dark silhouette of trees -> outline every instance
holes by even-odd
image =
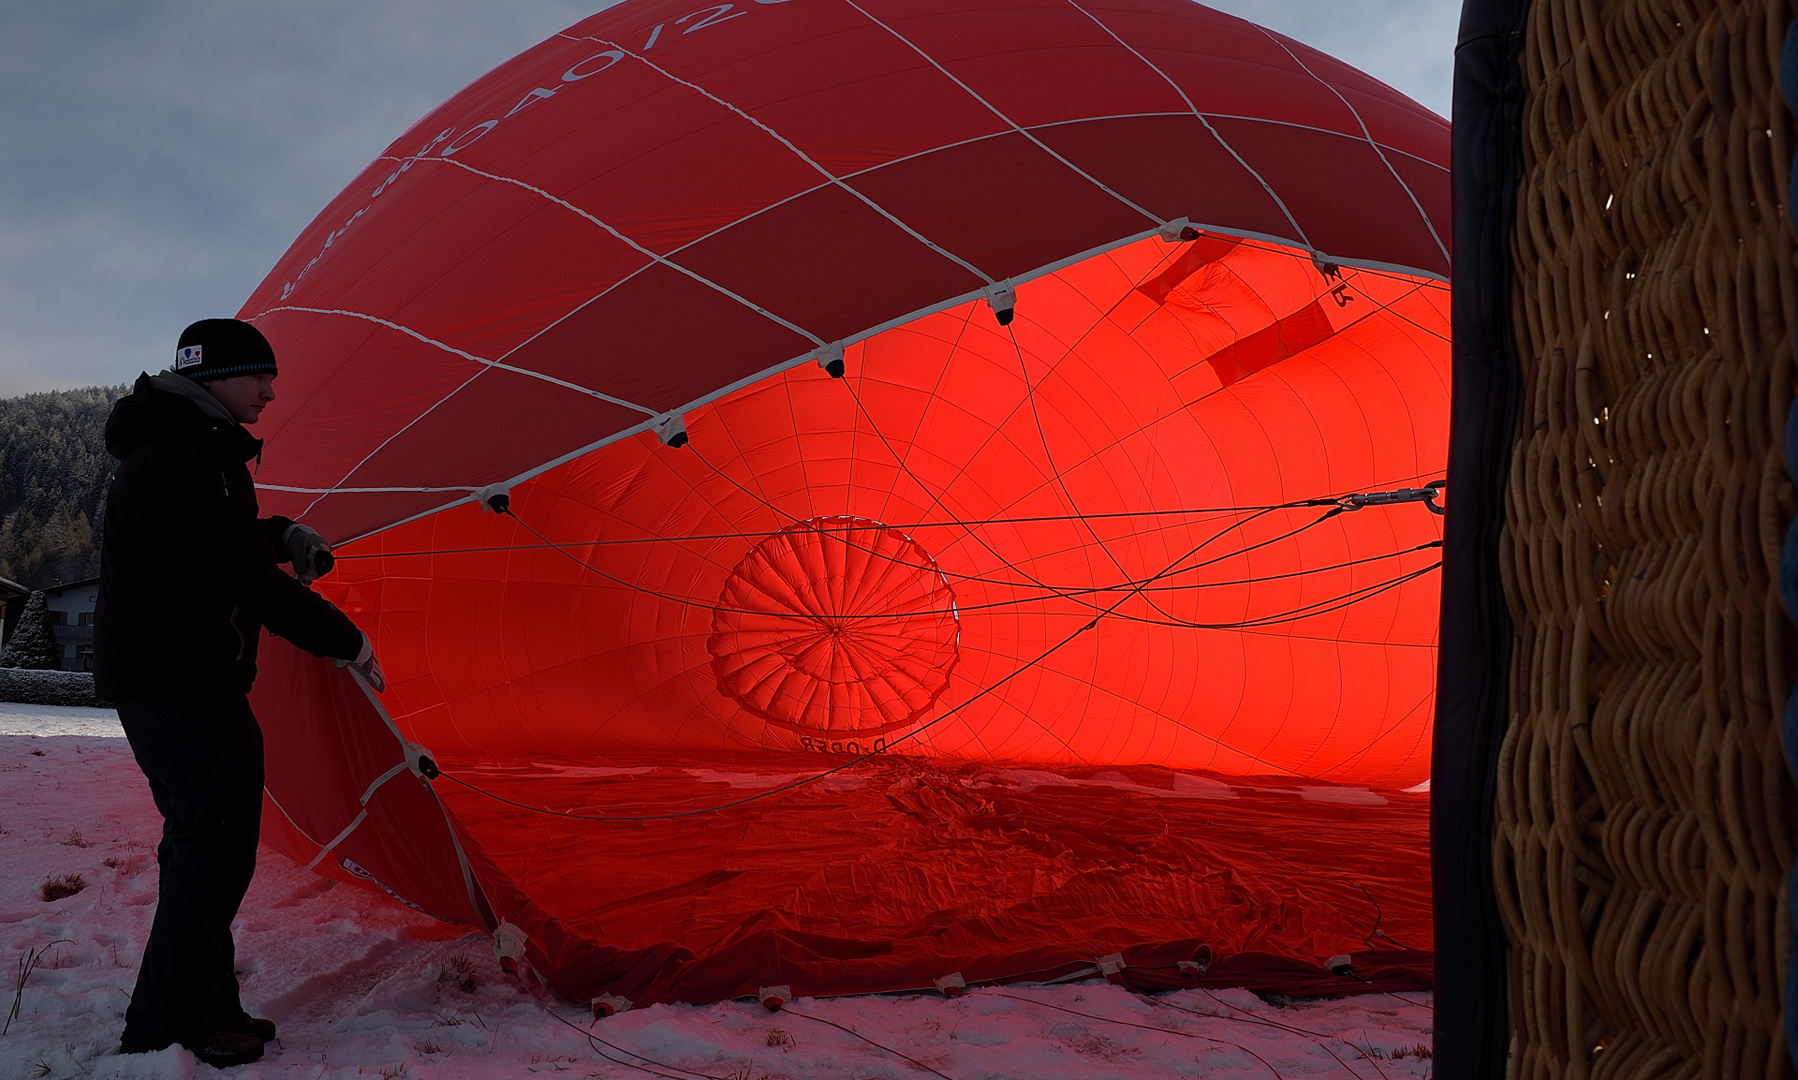
[[[129,389],[123,385],[32,394],[0,401],[0,575],[35,589],[97,576],[105,492],[116,464],[104,448],[103,429],[113,403]]]

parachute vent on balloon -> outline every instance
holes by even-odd
[[[713,609],[712,632],[706,643],[720,691],[753,714],[775,724],[834,741],[872,737],[912,723],[932,705],[947,686],[955,662],[959,625],[951,587],[926,551],[909,536],[865,519],[827,516],[791,526],[757,544],[732,571]]]

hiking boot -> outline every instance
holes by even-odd
[[[234,1017],[227,1018],[223,1025],[226,1031],[238,1034],[253,1036],[265,1043],[272,1041],[276,1038],[277,1030],[276,1025],[268,1019],[253,1017],[246,1012],[241,1011]]]
[[[262,1041],[253,1035],[221,1029],[206,1037],[182,1044],[200,1061],[216,1068],[224,1068],[253,1062],[263,1057],[264,1049]]]

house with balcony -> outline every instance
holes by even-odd
[[[44,590],[48,617],[58,645],[61,669],[67,671],[93,671],[93,623],[99,582],[97,578],[53,586]]]

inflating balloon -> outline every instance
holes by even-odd
[[[1427,790],[1448,389],[1447,123],[1361,73],[1252,24],[1176,0],[975,5],[790,0],[743,4],[622,3],[487,74],[403,135],[318,217],[243,308],[282,356],[283,391],[258,430],[272,441],[259,481],[265,510],[304,520],[337,544],[338,567],[318,585],[372,634],[390,683],[378,701],[343,675],[271,640],[254,702],[270,740],[268,839],[322,872],[359,879],[439,917],[486,925],[504,955],[580,1001],[719,1000],[778,984],[807,995],[1100,974],[1143,987],[1232,983],[1300,993],[1428,984]]]

